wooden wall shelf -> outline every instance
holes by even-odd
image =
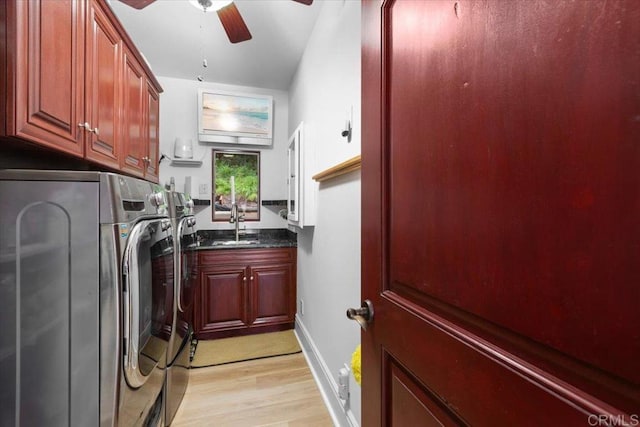
[[[361,154],[354,157],[332,167],[316,174],[312,178],[317,181],[320,182],[326,181],[351,172],[357,170],[361,169]]]

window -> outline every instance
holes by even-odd
[[[212,150],[213,180],[212,188],[213,208],[213,221],[228,221],[230,217],[231,206],[235,199],[239,214],[244,216],[244,221],[260,221],[260,152],[221,150]]]

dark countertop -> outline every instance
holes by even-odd
[[[297,235],[287,229],[260,229],[258,230],[242,230],[240,236],[240,241],[250,241],[250,243],[240,244],[223,244],[222,242],[235,241],[235,230],[197,230],[199,244],[197,249],[202,250],[237,249],[270,248],[287,247],[297,247]]]

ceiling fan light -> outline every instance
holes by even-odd
[[[217,11],[226,6],[230,4],[234,0],[188,0],[192,5],[198,9],[205,12],[213,12]]]

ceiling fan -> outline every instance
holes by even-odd
[[[188,0],[196,7],[206,12],[215,10],[227,34],[231,43],[237,43],[249,40],[252,38],[251,34],[242,17],[239,11],[232,0]],[[157,0],[119,0],[124,4],[137,9],[143,9]],[[311,5],[314,0],[292,0],[305,5]]]

